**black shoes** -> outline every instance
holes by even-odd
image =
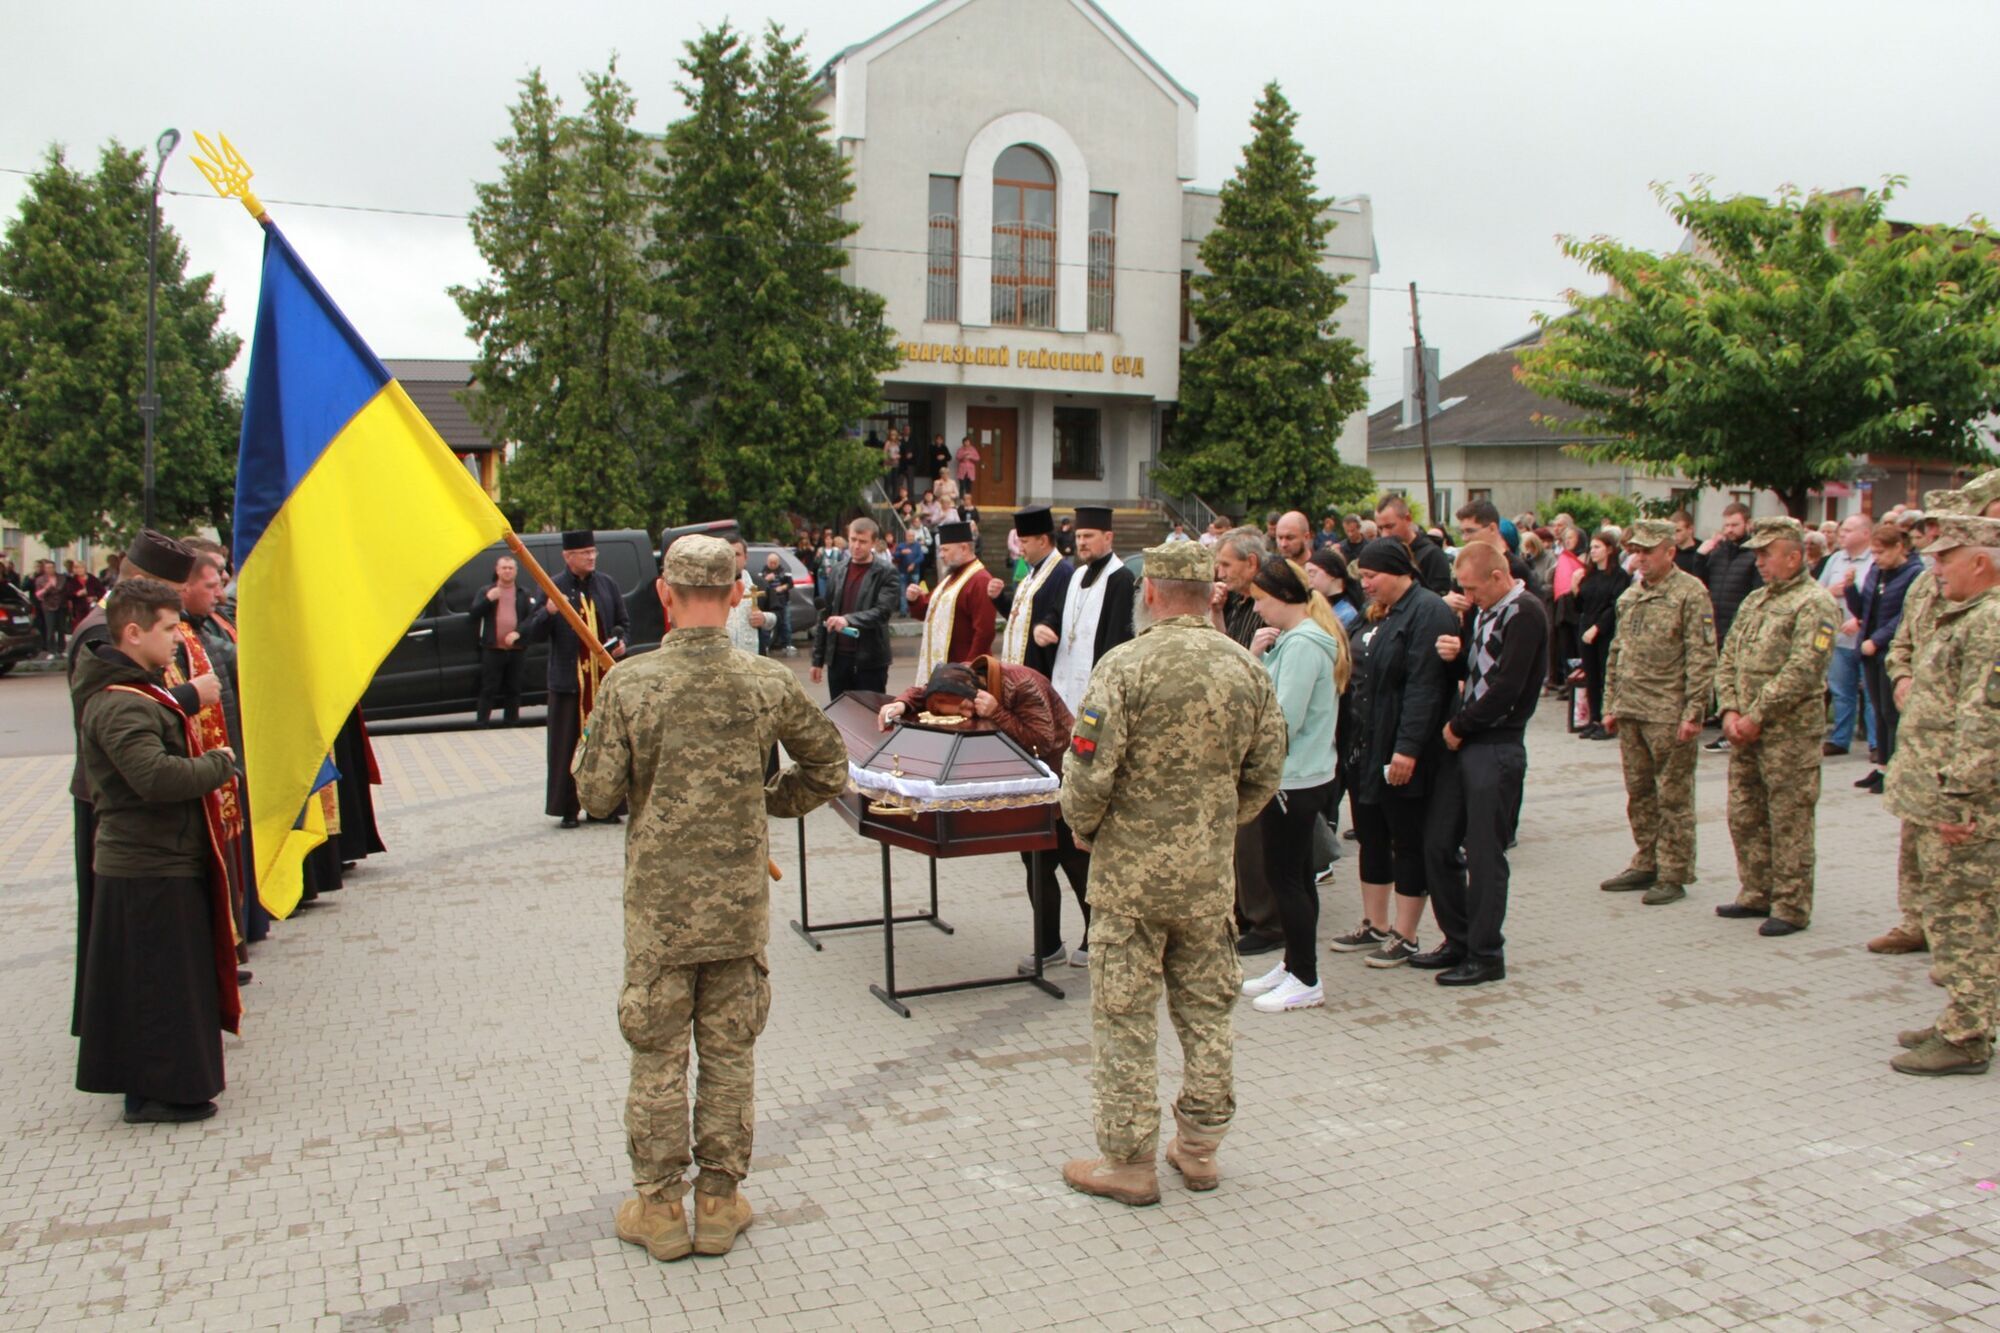
[[[1466,956],[1464,952],[1447,941],[1428,951],[1417,953],[1407,959],[1407,966],[1420,970],[1442,971],[1459,967],[1465,962]]]
[[[559,827],[563,829],[575,829],[579,827],[579,820],[574,816],[564,816],[560,822]]]
[[[1239,938],[1237,944],[1239,955],[1250,956],[1271,953],[1283,947],[1284,941],[1281,933],[1256,930],[1245,931]]]
[[[1768,908],[1755,908],[1732,902],[1718,905],[1714,909],[1716,916],[1731,919],[1769,918],[1770,913]]]
[[[139,1103],[136,1107],[128,1106],[123,1115],[124,1122],[130,1124],[158,1123],[171,1124],[205,1120],[218,1112],[217,1104],[211,1101],[195,1104],[178,1104],[147,1100]]]
[[[1884,789],[1884,775],[1878,768],[1852,784],[1855,788],[1881,795]]]
[[[1483,984],[1505,979],[1505,963],[1497,959],[1466,959],[1448,970],[1440,972],[1436,978],[1437,984],[1444,986],[1467,986]]]
[[[240,986],[251,982],[253,978],[253,974],[251,970],[243,968],[238,968],[236,975],[237,984]]]
[[[623,823],[622,817],[614,813],[606,817],[587,816],[587,822],[599,824],[616,825]]]
[[[1781,937],[1800,932],[1806,929],[1805,925],[1791,922],[1774,916],[1763,921],[1758,932],[1762,937]]]

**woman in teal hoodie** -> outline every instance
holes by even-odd
[[[1257,1011],[1275,1013],[1322,1005],[1324,998],[1315,963],[1319,901],[1311,859],[1313,823],[1332,803],[1335,777],[1335,732],[1343,647],[1312,615],[1312,594],[1293,565],[1281,558],[1266,559],[1253,579],[1253,604],[1268,628],[1256,641],[1261,647],[1274,629],[1277,634],[1261,654],[1287,723],[1289,744],[1280,790],[1259,816],[1267,873],[1279,907],[1286,943],[1283,961],[1266,974],[1243,984]]]

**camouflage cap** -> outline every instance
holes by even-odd
[[[1652,549],[1662,544],[1674,541],[1674,526],[1668,521],[1656,519],[1641,519],[1634,522],[1624,538],[1624,545],[1629,548]]]
[[[700,534],[689,534],[676,539],[667,550],[663,564],[663,576],[668,585],[686,587],[725,587],[738,580],[733,546],[718,538]]]
[[[1961,490],[1968,500],[1968,513],[1977,514],[2000,498],[2000,469],[1995,469],[1969,481]]]
[[[1755,519],[1751,535],[1742,543],[1746,548],[1757,549],[1779,540],[1790,540],[1803,546],[1806,534],[1803,525],[1799,520],[1786,516],[1771,516]]]
[[[1186,541],[1169,543],[1144,549],[1143,569],[1145,577],[1166,581],[1211,582],[1215,579],[1213,554],[1209,548],[1197,542]]]
[[[1942,514],[1937,516],[1938,531],[1927,550],[1934,554],[1960,546],[1991,548],[2000,548],[2000,520],[1959,514]]]
[[[1923,509],[1918,511],[1906,511],[1928,516],[1971,512],[1970,500],[1964,491],[1951,489],[1927,490],[1923,496]]]

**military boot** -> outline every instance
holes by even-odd
[[[679,1197],[657,1200],[641,1195],[621,1204],[616,1213],[615,1232],[620,1240],[643,1246],[656,1261],[672,1261],[688,1256],[692,1248],[683,1202]]]
[[[1920,1029],[1904,1030],[1898,1033],[1897,1039],[1900,1046],[1906,1049],[1917,1049],[1937,1033],[1933,1026]]]
[[[1216,1155],[1225,1130],[1201,1126],[1186,1116],[1176,1107],[1174,1114],[1178,1132],[1165,1148],[1165,1156],[1168,1163],[1180,1172],[1187,1187],[1195,1191],[1214,1190],[1220,1182],[1220,1174]]]
[[[1678,883],[1659,882],[1647,889],[1641,900],[1644,905],[1665,905],[1682,900],[1687,896],[1684,886]]]
[[[1600,890],[1613,892],[1638,890],[1648,888],[1657,882],[1657,871],[1634,868],[1629,868],[1600,883]]]
[[[1903,954],[1928,951],[1928,944],[1921,931],[1912,932],[1899,924],[1883,934],[1868,941],[1866,947],[1871,952],[1879,954]]]
[[[1155,1164],[1151,1157],[1141,1161],[1115,1162],[1105,1159],[1075,1159],[1064,1164],[1063,1175],[1066,1183],[1076,1191],[1110,1199],[1131,1206],[1157,1205],[1160,1198]]]
[[[710,1256],[726,1254],[732,1247],[736,1237],[749,1228],[753,1217],[752,1207],[739,1188],[728,1195],[697,1192],[692,1249],[695,1253]]]
[[[1992,1048],[1990,1039],[1979,1039],[1963,1043],[1954,1043],[1933,1031],[1921,1044],[1890,1061],[1891,1067],[1898,1072],[1915,1075],[1934,1076],[1953,1074],[1984,1074],[1990,1066]]]

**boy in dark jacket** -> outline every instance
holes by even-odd
[[[219,812],[206,798],[231,780],[235,755],[222,746],[190,759],[190,717],[163,686],[162,671],[173,662],[182,602],[177,589],[150,578],[130,577],[116,585],[105,607],[111,640],[80,656],[71,687],[81,710],[80,759],[97,818],[93,849],[95,893],[80,985],[78,1089],[85,1092],[123,1093],[128,1124],[201,1120],[216,1113],[213,1097],[224,1087],[220,1030],[235,1031],[241,1014],[228,894],[217,840]]]

